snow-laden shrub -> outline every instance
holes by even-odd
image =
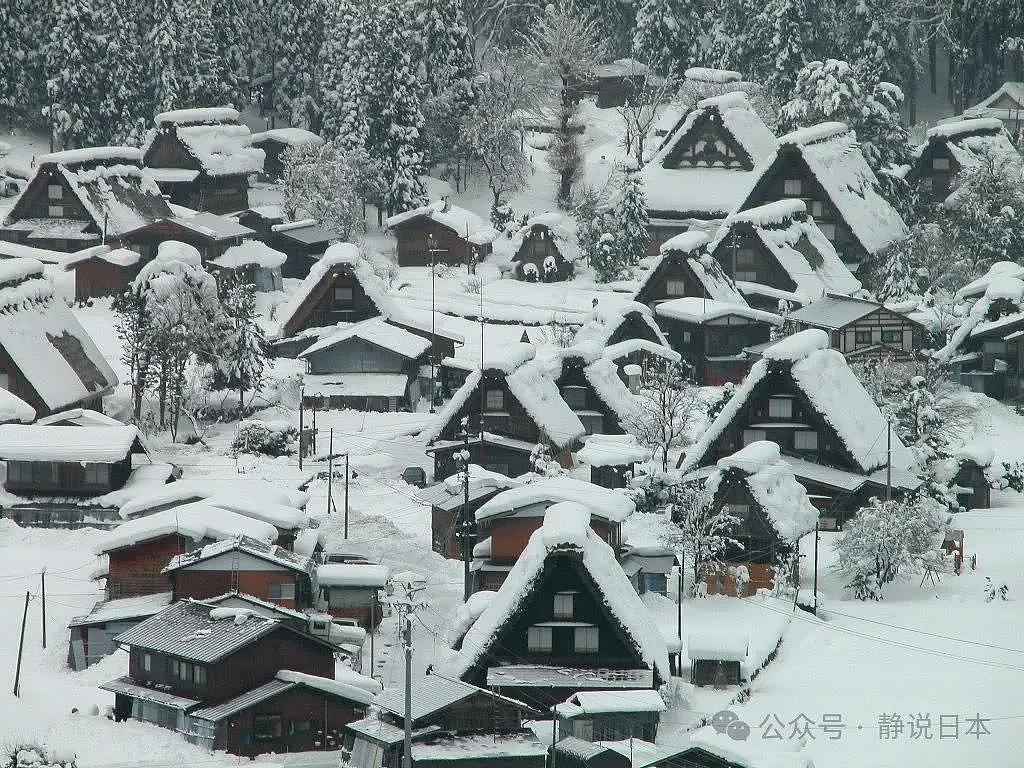
[[[261,454],[275,457],[289,455],[295,452],[295,444],[298,438],[298,433],[296,428],[284,422],[265,422],[257,420],[252,420],[241,423],[231,447],[234,454]]]
[[[23,742],[12,742],[0,746],[0,768],[76,768],[76,755],[72,752],[49,749],[38,744]]]

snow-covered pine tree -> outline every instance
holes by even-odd
[[[177,108],[199,106],[212,106],[225,101],[225,91],[216,79],[219,68],[211,9],[212,0],[154,0],[153,23],[147,36],[147,51],[154,113]]]
[[[323,131],[326,138],[337,138],[350,148],[367,146],[369,138],[370,97],[381,89],[376,85],[379,80],[374,64],[379,22],[377,9],[373,1],[340,0],[330,14],[328,27],[325,32],[321,56],[322,64],[320,86],[323,96]]]
[[[642,180],[639,174],[626,169],[620,176],[613,216],[614,227],[615,257],[619,277],[626,277],[631,267],[635,266],[645,256],[650,242],[649,223]]]
[[[182,32],[178,17],[179,0],[154,0],[153,9],[153,25],[149,30],[147,37],[147,51],[154,113],[170,110],[183,104],[183,97],[187,94],[188,85],[183,81],[188,75],[181,69],[180,59],[184,54],[179,36]]]
[[[429,91],[434,96],[455,87],[468,100],[471,96],[470,84],[474,71],[472,50],[473,42],[465,22],[465,4],[463,0],[431,0],[423,7],[425,50],[424,63]]]
[[[600,20],[606,46],[606,55],[612,59],[628,56],[632,48],[632,42],[635,26],[635,4],[631,2],[620,2],[620,0],[578,0],[578,7],[584,15]]]
[[[226,323],[224,341],[218,360],[218,368],[221,374],[239,390],[239,419],[244,414],[244,399],[246,390],[258,390],[262,383],[266,362],[265,336],[259,321],[255,287],[239,277],[233,277],[220,282],[220,299]]]
[[[768,36],[766,48],[762,49],[765,71],[760,72],[766,89],[778,100],[786,100],[792,92],[797,80],[797,74],[808,60],[811,47],[808,6],[806,0],[767,0],[764,7],[763,19]]]
[[[55,4],[53,21],[46,56],[48,104],[47,113],[52,130],[59,144],[66,148],[94,145],[101,142],[103,134],[98,106],[102,96],[100,77],[100,66],[103,60],[103,44],[100,15],[92,0],[67,0]]]
[[[10,123],[19,106],[22,52],[21,48],[20,19],[17,8],[11,3],[0,3],[0,117]]]
[[[278,112],[287,117],[292,124],[306,127],[315,132],[320,130],[322,122],[322,108],[320,65],[325,31],[324,18],[328,11],[327,4],[324,0],[283,0],[276,52],[278,58],[275,103]]]
[[[138,145],[142,141],[150,116],[145,81],[145,69],[137,3],[133,0],[104,0],[102,23],[108,34],[105,49],[105,60],[101,68],[104,94],[99,106],[100,117],[105,143]]]
[[[906,34],[906,21],[893,13],[891,5],[878,0],[855,0],[848,36],[850,41],[851,60],[859,80],[865,88],[870,89],[880,82],[887,82],[899,85],[904,81],[907,69],[912,65],[909,43]]]
[[[637,5],[636,18],[633,40],[633,57],[640,61],[652,61],[657,63],[657,69],[663,74],[673,71],[679,73],[704,61],[701,39],[705,31],[704,6],[696,0],[640,0]]]
[[[49,42],[53,19],[49,3],[32,0],[5,0],[0,5],[0,118],[12,125],[15,118],[37,125],[40,121],[41,107],[47,103],[46,60],[50,47]]]
[[[748,76],[752,76],[752,48],[748,36],[750,31],[749,24],[755,13],[749,0],[723,0],[707,8],[707,17],[705,21],[710,30],[711,46],[707,57],[709,66],[737,70]]]
[[[217,0],[211,6],[211,19],[216,47],[217,65],[216,77],[223,97],[222,103],[231,105],[240,109],[248,103],[249,63],[253,40],[251,22],[257,15],[256,3],[251,0]]]
[[[371,124],[369,154],[380,163],[389,189],[382,203],[389,214],[405,211],[422,204],[424,200],[424,189],[421,178],[426,172],[420,138],[423,121],[421,105],[426,93],[426,78],[423,63],[423,29],[416,24],[415,0],[385,0],[381,7],[380,18],[377,27],[380,31],[379,45],[375,47],[380,75],[379,84],[388,83],[387,88],[372,94],[370,120],[376,123],[376,131]],[[379,102],[380,111],[376,115],[373,110],[373,99]]]

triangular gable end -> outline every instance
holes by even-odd
[[[676,169],[686,166],[698,168],[703,167],[713,167],[736,168],[749,171],[755,166],[754,158],[726,126],[716,106],[702,111],[677,137],[666,153],[662,164],[665,169]]]
[[[526,635],[525,628],[518,625],[527,617],[528,609],[537,604],[546,596],[553,596],[555,592],[576,589],[591,595],[604,623],[612,629],[619,644],[618,648],[601,648],[600,661],[607,667],[607,659],[614,659],[621,654],[632,656],[628,666],[638,669],[652,669],[651,665],[643,660],[641,649],[609,607],[591,574],[583,564],[582,552],[570,550],[556,550],[548,553],[539,572],[535,574],[530,588],[505,620],[501,627],[476,654],[473,662],[460,678],[464,682],[476,685],[485,685],[488,665],[495,661],[521,661],[521,655],[509,651],[521,645]],[[549,588],[549,584],[566,570],[557,567],[565,564],[575,577],[576,583],[559,583],[556,588]],[[655,686],[665,682],[655,664],[654,670]],[[455,645],[456,650],[462,650],[463,635]]]
[[[332,266],[320,279],[314,287],[283,325],[283,336],[290,336],[308,327],[314,327],[318,324],[309,325],[308,321],[319,303],[334,287],[337,280],[342,277],[350,278],[365,294],[365,290],[358,275],[351,265],[340,263]],[[374,303],[375,311],[364,319],[381,315],[380,308]]]

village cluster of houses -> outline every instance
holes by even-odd
[[[569,766],[635,766],[622,739],[655,742],[669,678],[686,674],[694,684],[737,685],[750,675],[742,654],[727,646],[661,634],[640,596],[673,593],[682,563],[666,544],[626,533],[637,506],[623,490],[652,453],[627,432],[648,366],[684,362],[700,385],[736,384],[732,395],[677,466],[680,482],[702,486],[740,521],[720,567],[699,574],[707,593],[742,596],[795,581],[799,539],[817,526],[838,527],[873,495],[913,493],[922,484],[913,457],[890,426],[849,365],[869,355],[909,361],[926,345],[929,328],[919,313],[866,298],[857,266],[907,235],[905,223],[883,196],[847,125],[829,122],[776,137],[740,90],[702,100],[663,130],[644,176],[655,245],[633,288],[566,302],[562,339],[525,330],[520,341],[466,356],[465,321],[476,309],[422,307],[357,248],[310,221],[288,221],[277,206],[249,204],[251,178],[279,176],[283,148],[320,138],[293,128],[252,135],[232,109],[186,109],[159,114],[143,146],[90,148],[45,154],[0,228],[0,457],[4,465],[2,514],[24,524],[94,524],[108,529],[98,546],[105,597],[70,625],[68,665],[80,670],[121,648],[129,651],[129,673],[100,687],[115,694],[114,716],[176,730],[194,744],[241,754],[339,748],[359,768],[397,767],[403,754],[406,697],[362,672],[362,657],[385,615],[391,570],[355,551],[326,551],[303,490],[257,480],[182,478],[180,468],[153,459],[143,433],[102,413],[118,377],[43,272],[46,263],[73,271],[80,301],[120,293],[168,239],[193,245],[212,272],[240,274],[262,291],[280,291],[285,277],[299,283],[277,310],[270,354],[304,361],[302,408],[385,411],[438,409],[424,433],[436,482],[418,495],[430,510],[433,551],[467,563],[469,600],[459,609],[450,659],[412,685],[412,761],[416,766],[497,763],[541,768],[551,754]],[[574,229],[564,215],[548,212],[526,218],[509,238],[471,212],[441,200],[387,219],[400,268],[467,268],[501,254],[506,280],[571,286],[579,255]],[[1000,262],[957,295],[973,305],[939,356],[956,367],[962,381],[997,398],[1019,398],[1024,314],[1024,266]],[[1012,88],[972,115],[932,128],[906,177],[935,200],[944,199],[956,174],[988,151],[1015,152],[1004,125]],[[757,766],[713,739],[697,739],[684,748],[652,752],[648,766]],[[988,506],[989,451],[965,448],[949,471],[965,508]],[[619,101],[639,73],[633,62],[617,62],[600,72],[598,98]],[[536,306],[480,307],[478,321],[540,327]],[[554,717],[558,743],[541,742],[527,723]],[[538,449],[564,472],[538,473]],[[739,75],[694,70],[687,76],[739,81]]]

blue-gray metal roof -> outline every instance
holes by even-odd
[[[248,691],[234,698],[214,706],[201,709],[190,713],[192,717],[216,722],[280,694],[297,686],[294,682],[283,681],[276,678],[264,684]]]

